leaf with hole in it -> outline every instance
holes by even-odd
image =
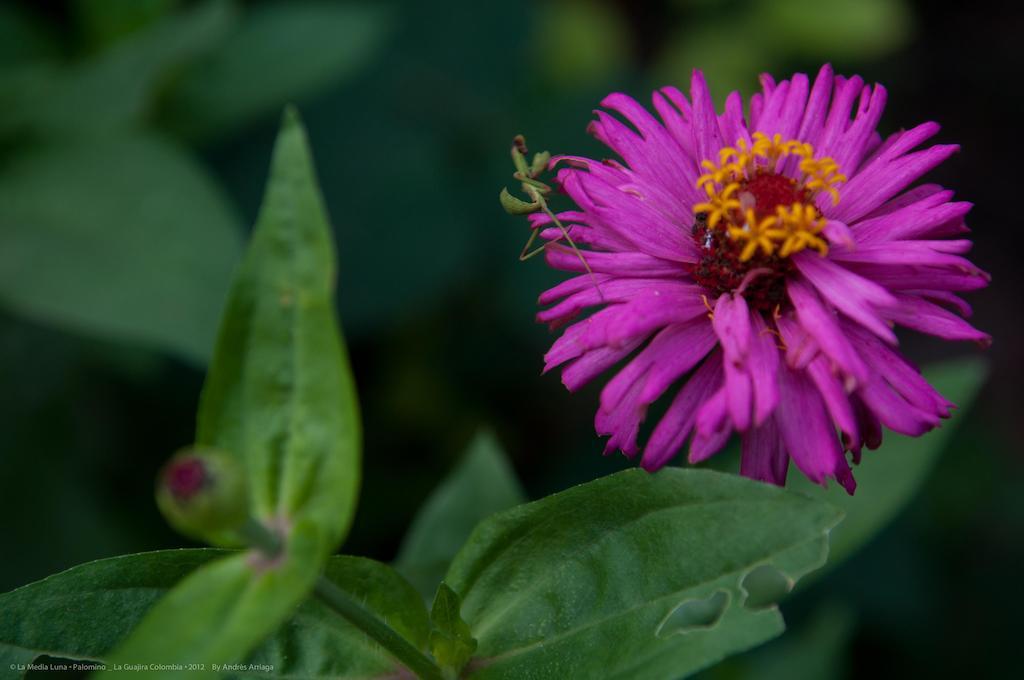
[[[218,318],[242,247],[241,223],[227,198],[199,164],[180,148],[152,135],[133,134],[97,141],[76,141],[40,148],[8,160],[0,173],[0,301],[9,308],[31,318],[85,334],[167,350],[198,363],[205,362],[215,337]]]
[[[0,596],[0,661],[0,669],[5,671],[13,664],[27,664],[43,654],[71,660],[111,662],[111,650],[128,635],[165,592],[215,559],[233,553],[212,549],[163,551],[118,557],[87,563]],[[273,672],[253,672],[252,676],[356,679],[395,676],[400,672],[395,660],[362,633],[314,599],[303,602],[292,616],[246,658],[245,663],[273,666]],[[427,613],[416,591],[388,566],[365,558],[339,556],[329,559],[324,576],[356,598],[419,649],[426,648],[429,626]]]
[[[841,519],[841,512],[821,502],[764,484],[711,471],[666,469],[654,475],[637,470],[622,472],[493,516],[480,524],[453,562],[445,580],[462,598],[461,612],[479,646],[465,673],[469,678],[568,677],[637,678],[680,677],[780,634],[785,625],[772,602],[780,582],[788,590],[796,579],[825,562],[828,531]]]
[[[442,667],[450,669],[457,674],[471,657],[477,646],[477,642],[473,637],[469,628],[460,615],[461,602],[459,596],[443,582],[438,587],[431,610],[430,619],[432,628],[430,635],[430,650],[434,657]]]
[[[944,396],[958,406],[951,419],[935,430],[915,439],[886,431],[882,446],[876,451],[864,451],[861,464],[853,470],[858,483],[857,493],[851,497],[837,485],[824,489],[810,482],[801,475],[791,475],[790,488],[827,502],[844,510],[847,519],[831,534],[829,568],[836,566],[866,543],[891,521],[909,502],[932,468],[938,456],[961,421],[963,412],[970,408],[988,373],[987,363],[978,359],[964,359],[928,366],[923,373],[925,378]]]
[[[468,538],[478,522],[491,514],[525,502],[526,498],[507,459],[492,433],[484,431],[476,436],[462,460],[446,479],[436,488],[417,514],[401,546],[395,566],[427,599],[435,592],[452,559]]]
[[[390,14],[382,5],[342,4],[290,0],[286,2],[265,3],[248,7],[237,26],[219,46],[184,74],[165,102],[164,116],[171,127],[192,138],[206,139],[278,109],[287,102],[328,87],[356,73],[383,45]]]
[[[334,306],[335,266],[333,240],[317,182],[306,135],[296,112],[286,111],[275,148],[265,196],[245,259],[237,273],[222,320],[217,344],[201,397],[197,428],[197,444],[214,446],[241,458],[247,468],[252,512],[256,519],[274,527],[310,519],[322,533],[321,556],[326,557],[345,537],[354,511],[360,474],[360,430],[355,389]]]

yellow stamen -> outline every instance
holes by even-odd
[[[785,234],[779,253],[780,257],[787,257],[792,254],[811,247],[824,255],[828,250],[827,242],[819,236],[826,224],[826,220],[820,216],[814,206],[800,203],[795,203],[788,208],[780,205],[777,209],[777,220],[781,227],[781,231]]]
[[[731,196],[741,187],[738,183],[730,183],[720,191],[716,191],[710,184],[706,184],[705,188],[708,195],[708,201],[695,205],[693,210],[697,213],[706,213],[709,227],[714,228],[724,219],[728,221],[730,211],[740,209],[740,202]]]
[[[784,258],[811,247],[824,255],[828,250],[828,244],[820,235],[827,223],[813,203],[818,193],[827,193],[835,206],[840,200],[839,185],[848,180],[832,157],[815,157],[812,144],[785,138],[777,133],[770,137],[760,132],[754,132],[750,142],[741,137],[734,146],[719,150],[719,164],[705,159],[700,166],[707,172],[698,178],[697,187],[705,189],[708,199],[693,207],[695,213],[706,213],[708,229],[722,228],[733,239],[742,243],[739,259],[747,262],[759,252]],[[786,158],[796,158],[799,177],[794,179],[797,188],[806,192],[807,202],[777,207],[775,214],[757,219],[756,212],[740,200],[744,185],[761,172],[775,173]]]
[[[776,216],[768,216],[758,221],[753,210],[749,208],[746,212],[746,221],[742,227],[729,226],[729,234],[733,239],[746,242],[740,254],[740,261],[748,261],[754,256],[760,247],[768,256],[774,252],[776,245],[776,240],[783,236],[778,227],[778,220]]]

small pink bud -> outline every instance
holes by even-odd
[[[158,506],[170,524],[186,536],[208,541],[211,536],[239,528],[248,516],[245,472],[234,457],[222,451],[204,448],[182,450],[170,459],[158,475],[156,498]]]
[[[197,493],[209,481],[203,461],[196,457],[186,457],[172,461],[164,468],[164,483],[172,495],[179,501],[186,501]]]

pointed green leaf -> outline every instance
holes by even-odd
[[[937,390],[958,407],[951,419],[932,432],[917,438],[907,437],[886,431],[882,446],[876,451],[864,451],[861,464],[853,468],[859,487],[852,497],[837,485],[824,489],[810,482],[801,475],[791,475],[788,487],[827,502],[846,511],[846,520],[831,534],[829,569],[835,566],[866,543],[892,520],[910,501],[931,470],[938,456],[961,421],[964,412],[970,408],[988,373],[987,363],[978,359],[964,359],[932,365],[924,370],[924,376]]]
[[[198,674],[194,668],[171,668],[160,674],[167,678],[190,677],[197,675],[217,676],[211,665],[241,662],[258,644],[290,616],[295,607],[309,595],[320,568],[321,533],[311,522],[303,522],[292,528],[283,554],[269,560],[264,555],[249,551],[218,559],[197,569],[157,602],[123,643],[110,655],[108,671],[116,670],[117,665],[124,667],[149,664],[180,665],[204,664],[205,668]]]
[[[97,141],[77,141],[39,148],[6,161],[0,173],[0,303],[32,319],[93,336],[167,350],[198,363],[206,363],[233,270],[242,252],[242,226],[233,206],[207,172],[186,151],[164,140],[141,133]]]
[[[105,661],[110,650],[128,634],[167,589],[197,568],[225,552],[220,550],[200,549],[196,550],[175,550],[124,556],[87,563],[1,595],[0,610],[5,614],[0,619],[0,672],[6,672],[12,664],[25,664],[43,655],[80,660]]]
[[[354,511],[359,480],[360,433],[355,389],[334,306],[335,266],[333,241],[303,127],[295,111],[287,111],[275,148],[265,197],[247,254],[235,278],[200,402],[196,443],[216,447],[241,457],[249,471],[249,491],[255,517],[269,525],[278,526],[308,519],[323,533],[322,556],[335,549],[346,533]]]
[[[480,524],[453,562],[445,580],[462,598],[462,614],[480,645],[468,666],[470,678],[574,677],[637,678],[683,677],[728,655],[749,648],[780,634],[784,626],[777,608],[771,604],[780,581],[785,587],[825,561],[828,531],[840,520],[842,512],[805,496],[735,476],[700,470],[665,469],[654,475],[636,469],[622,472],[493,516]]]
[[[483,431],[476,436],[460,463],[434,491],[421,508],[402,544],[395,567],[413,583],[426,599],[436,591],[452,559],[467,539],[478,522],[491,514],[525,502],[526,498],[499,444],[491,432]]]
[[[458,673],[470,658],[477,647],[477,642],[473,637],[469,628],[460,615],[461,603],[459,596],[443,582],[438,587],[431,611],[430,619],[432,627],[430,634],[430,650],[436,660],[444,667]]]
[[[110,651],[123,640],[168,589],[217,558],[233,554],[224,550],[202,549],[165,551],[118,557],[84,564],[0,596],[0,673],[7,673],[11,664],[26,664],[42,655],[85,661],[100,661],[111,667]],[[243,663],[273,667],[273,671],[250,673],[252,677],[359,679],[394,677],[400,672],[393,658],[359,631],[312,598],[302,603],[292,616],[246,658]],[[365,558],[340,556],[329,559],[324,576],[355,597],[419,649],[427,647],[429,627],[428,614],[417,592],[388,566]]]

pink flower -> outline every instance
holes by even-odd
[[[898,353],[894,324],[950,340],[991,341],[963,319],[971,309],[957,294],[984,287],[990,278],[962,256],[971,246],[963,219],[971,206],[935,184],[910,185],[957,150],[956,145],[937,145],[914,151],[940,129],[931,122],[881,138],[876,130],[886,99],[885,88],[838,75],[825,65],[812,85],[804,73],[778,83],[766,74],[745,118],[739,93],[728,96],[723,114],[717,114],[700,71],[693,74],[690,99],[671,86],[654,93],[653,103],[660,120],[627,95],[610,94],[599,109],[589,130],[625,162],[565,156],[552,159],[558,183],[580,209],[557,214],[581,252],[568,248],[561,231],[544,212],[529,217],[548,244],[544,252],[550,266],[579,274],[540,295],[538,319],[556,329],[572,322],[547,353],[545,371],[561,366],[563,383],[572,391],[618,365],[602,392],[594,426],[608,438],[606,454],[618,449],[630,457],[641,452],[637,434],[649,406],[678,384],[682,384],[644,445],[641,465],[650,472],[663,466],[689,441],[689,462],[703,461],[721,449],[735,430],[742,438],[741,474],[782,485],[790,460],[811,480],[823,484],[832,476],[852,494],[856,486],[844,451],[857,463],[862,448],[879,446],[882,426],[913,437],[936,427],[952,406]]]

